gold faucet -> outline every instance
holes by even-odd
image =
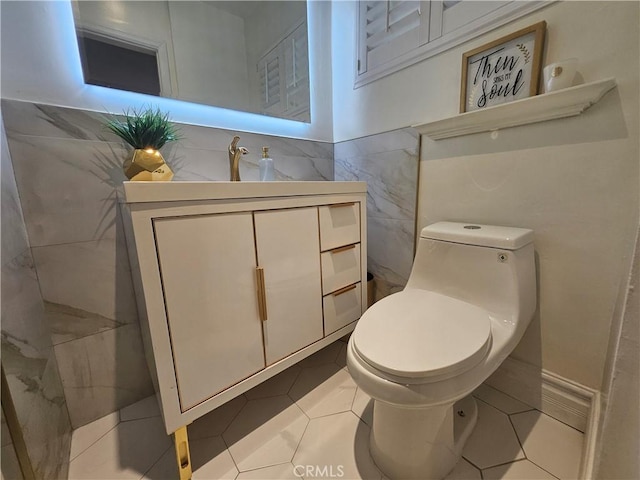
[[[248,153],[248,150],[244,147],[238,147],[237,145],[240,139],[240,136],[234,136],[232,141],[228,148],[229,157],[230,165],[230,181],[240,181],[239,164],[240,156]]]

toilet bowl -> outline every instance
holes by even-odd
[[[443,479],[459,461],[464,443],[471,433],[477,417],[477,408],[470,394],[495,370],[517,345],[536,310],[536,288],[533,231],[520,228],[440,222],[425,227],[421,232],[410,277],[404,290],[380,300],[363,314],[349,340],[347,351],[347,367],[357,385],[374,400],[373,422],[370,439],[370,453],[378,466],[391,480],[410,479]]]

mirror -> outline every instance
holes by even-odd
[[[85,83],[178,99],[186,101],[306,122],[310,122],[309,68],[306,1],[134,1],[126,0],[92,1],[74,0],[72,4]]]

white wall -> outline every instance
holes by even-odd
[[[242,110],[258,110],[250,104],[249,89],[243,19],[215,7],[215,3],[193,2],[169,2],[169,8],[178,82],[178,97],[183,100]]]
[[[119,113],[131,107],[139,108],[150,102],[171,113],[171,118],[179,122],[243,131],[332,142],[331,61],[331,3],[316,1],[309,2],[308,15],[310,46],[310,73],[313,84],[311,99],[311,124],[307,124],[242,112],[172,100],[84,84],[76,42],[71,4],[66,1],[2,1],[0,5],[1,63],[1,97],[89,110]]]
[[[612,362],[604,391],[605,409],[603,415],[603,426],[599,440],[600,452],[596,478],[609,479],[633,479],[640,478],[640,439],[638,433],[640,429],[640,382],[638,368],[640,364],[640,296],[638,291],[640,263],[640,237],[637,237],[635,253],[628,291],[626,293],[626,306],[621,325],[615,325],[612,329],[613,345],[608,352]]]
[[[486,133],[436,141],[422,137],[418,203],[418,228],[442,219],[533,227],[539,262],[539,313],[513,356],[595,389],[600,390],[612,318],[621,311],[619,290],[625,287],[638,220],[639,155],[638,140],[639,3],[635,2],[558,2],[467,43],[376,82],[353,90],[356,8],[352,2],[334,3],[333,42],[334,138],[339,141],[456,115],[458,109],[462,53],[543,19],[548,25],[544,64],[570,57],[580,58],[580,71],[585,82],[615,77],[619,86],[579,117],[502,130],[494,140]]]

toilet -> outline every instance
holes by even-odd
[[[532,229],[447,222],[440,222],[425,227],[421,232],[410,277],[404,290],[380,300],[363,314],[349,340],[347,351],[347,367],[355,383],[374,400],[373,421],[370,437],[370,452],[376,464],[390,480],[417,479],[421,480],[442,479],[452,470],[461,457],[462,449],[476,422],[477,408],[471,393],[494,372],[520,341],[536,310],[536,280]]]

